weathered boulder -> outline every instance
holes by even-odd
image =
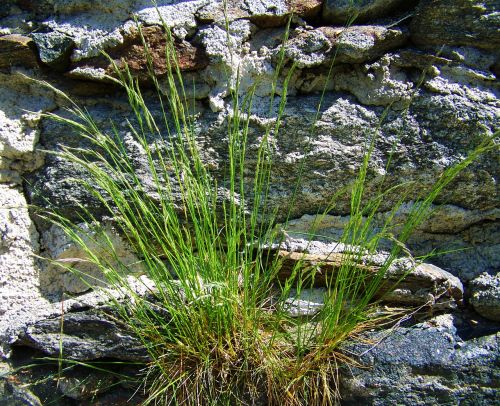
[[[17,335],[18,330],[25,326],[27,322],[36,316],[37,311],[49,305],[40,290],[39,271],[39,262],[35,259],[39,251],[39,235],[33,222],[30,217],[26,200],[20,188],[7,185],[0,183],[0,359],[4,358],[10,351],[10,345],[12,337]]]
[[[381,26],[366,25],[362,26],[355,25],[347,28],[323,27],[318,28],[330,39],[336,50],[336,60],[340,63],[356,64],[366,62],[380,57],[389,51],[400,47],[404,45],[408,37],[408,33],[406,29],[397,27],[389,28]]]
[[[55,102],[52,95],[34,83],[24,79],[21,75],[8,75],[0,73],[0,80],[3,84],[0,88],[0,171],[4,171],[5,181],[9,180],[7,176],[32,171],[43,164],[43,154],[36,150],[40,132],[39,126],[42,114],[56,107]]]
[[[470,301],[475,310],[484,317],[491,320],[500,321],[500,272],[495,275],[491,275],[484,273],[470,282],[471,292],[471,296]]]
[[[468,210],[454,205],[433,205],[430,217],[417,229],[408,243],[414,255],[424,256],[434,251],[440,254],[429,257],[428,261],[451,272],[463,282],[467,282],[477,277],[485,270],[492,273],[500,266],[500,229],[499,224],[500,212],[497,208],[490,211],[480,210]],[[301,238],[312,230],[316,233],[329,241],[339,240],[349,219],[349,215],[343,216],[328,215],[324,216],[306,215],[288,222],[287,231],[290,236]],[[403,205],[395,215],[394,222],[402,224],[407,220],[407,214],[414,205],[409,203]],[[375,230],[379,229],[387,219],[389,212],[381,212],[376,215],[373,225]],[[387,250],[391,248],[382,241],[379,248]],[[452,252],[439,253],[445,247]]]
[[[284,25],[292,12],[297,16],[307,18],[314,18],[321,12],[322,0],[292,0],[288,1],[280,0],[265,0],[256,2],[243,0],[234,0],[226,3],[219,1],[211,1],[204,5],[196,11],[196,17],[203,23],[208,23],[215,22],[223,25],[226,20],[230,22],[239,19],[248,19],[254,23],[261,27],[272,27]]]
[[[323,99],[318,121],[314,124],[319,95],[298,95],[290,98],[284,113],[281,131],[275,138],[275,155],[270,196],[272,204],[282,208],[283,215],[290,208],[290,218],[296,218],[306,213],[316,213],[329,205],[335,192],[352,183],[362,160],[364,150],[360,145],[371,137],[383,113],[383,107],[363,105],[353,97],[339,92],[329,92]],[[392,154],[392,170],[385,177],[385,188],[404,183],[397,193],[387,193],[379,211],[388,211],[400,200],[400,192],[410,202],[425,193],[445,168],[462,157],[475,145],[495,130],[498,108],[488,98],[494,94],[477,92],[476,102],[466,94],[429,91],[421,89],[413,99],[408,112],[403,118],[398,110],[389,112],[380,128],[381,134],[375,145],[368,177],[371,184],[366,190],[366,198],[373,197],[385,172],[387,159]],[[485,244],[484,266],[492,268],[500,261],[495,249],[495,222],[499,212],[490,211],[498,206],[498,186],[499,168],[495,153],[491,153],[469,167],[452,185],[442,193],[438,203],[448,203],[459,217],[471,218],[471,222],[450,222],[449,215],[434,216],[430,231],[436,236],[423,238],[427,245],[420,247],[423,255],[426,249],[446,250],[446,245],[439,247],[439,240],[453,245],[450,235],[459,232],[463,233],[459,247],[467,245],[467,239],[483,238]],[[51,155],[42,169],[32,174],[27,190],[32,203],[39,205],[48,203],[68,213],[77,208],[75,201],[93,207],[97,216],[99,207],[83,188],[78,187],[69,179],[86,175],[82,171]],[[200,103],[196,129],[199,144],[204,146],[203,155],[216,176],[223,177],[227,153],[225,142],[227,109],[215,114]],[[118,98],[87,106],[97,123],[106,127],[112,119],[128,144],[133,145],[124,120],[127,106]],[[44,120],[40,141],[44,149],[57,150],[60,143],[75,146],[83,145],[74,132],[58,123]],[[249,130],[249,165],[268,120],[269,101],[265,97],[256,99]],[[361,99],[381,97],[377,103],[387,103],[397,98],[397,92],[392,93],[376,85],[376,78],[367,78],[375,83],[372,94],[368,86],[358,87]],[[145,159],[137,148],[130,151],[139,174],[147,185],[151,184]],[[483,271],[476,269],[474,261],[462,263],[458,260],[449,269],[472,277]],[[339,214],[348,214],[351,198],[346,194],[337,196],[335,211]],[[303,165],[298,193],[294,204],[290,206],[290,198],[297,182],[297,169]],[[490,226],[491,230],[483,237],[473,227],[483,220],[489,220],[482,227]],[[401,75],[398,82],[405,97],[411,97],[411,92],[402,90],[408,86]],[[161,108],[152,102],[151,111],[157,117],[161,116]],[[246,180],[251,184],[251,169]]]
[[[325,94],[317,123],[313,121],[320,98],[316,95],[291,97],[285,109],[280,133],[276,138],[273,184],[271,199],[286,209],[297,180],[296,168],[303,163],[305,169],[301,174],[299,196],[291,208],[293,217],[309,212],[315,212],[327,206],[334,192],[349,184],[355,177],[364,153],[364,148],[355,146],[355,142],[364,142],[372,136],[383,112],[382,108],[364,106],[353,98],[341,93]],[[369,179],[375,183],[385,171],[385,163],[392,152],[392,171],[385,179],[387,187],[406,182],[407,200],[413,200],[427,190],[440,173],[495,129],[495,117],[497,108],[487,103],[474,103],[459,95],[444,95],[422,92],[413,101],[408,114],[403,118],[398,111],[390,112],[380,127],[381,135],[375,145]],[[467,169],[442,196],[440,200],[469,209],[489,209],[497,204],[496,180],[499,169],[493,153]],[[75,184],[64,188],[68,175],[79,176],[76,169],[59,158],[50,156],[45,167],[34,176],[28,190],[35,203],[41,203],[45,197],[62,208],[71,201],[69,191],[77,199],[89,199]],[[195,129],[200,144],[207,145],[204,154],[213,168],[223,170],[227,154],[224,136],[226,130],[227,110],[215,115],[200,105],[198,125]],[[118,126],[119,131],[127,132],[124,117],[127,107],[117,98],[112,101],[104,100],[98,105],[89,105],[88,109],[99,125],[107,126],[111,118]],[[58,149],[57,144],[62,143],[77,146],[80,142],[73,131],[55,122],[45,121],[40,140],[45,149]],[[255,103],[249,131],[249,159],[256,152],[259,138],[264,130],[269,110],[278,106],[270,106],[267,98],[259,98]],[[391,209],[400,196],[388,194],[381,206],[380,211]],[[347,194],[338,198],[335,209],[344,213],[350,205]],[[138,149],[130,151],[139,167],[147,163]],[[160,106],[153,100],[149,108],[156,117],[161,117]],[[367,197],[372,196],[378,189],[374,186],[367,189]],[[131,143],[131,135],[124,133],[127,143]],[[138,172],[147,174],[147,169],[138,167]],[[320,176],[319,171],[328,173],[328,177]],[[394,143],[400,138],[402,139],[393,150]],[[118,105],[125,109],[117,112]],[[473,119],[464,120],[467,115]]]
[[[4,0],[0,7],[0,168],[0,357],[8,357],[21,330],[24,344],[58,357],[61,311],[70,326],[63,338],[65,353],[80,359],[122,356],[130,351],[132,357],[144,355],[135,339],[108,315],[92,308],[104,305],[110,295],[97,289],[81,294],[88,287],[72,274],[58,271],[36,257],[41,253],[67,262],[83,253],[28,210],[28,205],[51,207],[76,219],[81,204],[99,218],[106,212],[74,179],[88,176],[84,171],[42,150],[58,151],[61,145],[89,147],[74,131],[42,116],[50,110],[64,115],[68,101],[44,90],[21,74],[32,75],[62,88],[90,113],[99,125],[109,130],[111,119],[123,139],[138,174],[153,197],[155,192],[145,157],[127,128],[126,119],[134,119],[123,95],[105,76],[112,72],[109,61],[99,55],[104,50],[120,65],[127,61],[136,76],[143,78],[146,62],[134,19],[143,25],[164,93],[166,65],[162,60],[163,20],[171,27],[183,71],[188,101],[194,108],[196,137],[203,157],[224,194],[227,183],[227,124],[233,113],[231,96],[239,75],[241,97],[255,90],[248,134],[247,198],[251,196],[251,182],[259,143],[268,126],[274,126],[286,76],[291,73],[280,133],[270,133],[274,158],[270,202],[281,219],[290,218],[286,232],[308,232],[316,214],[333,207],[316,234],[338,241],[350,213],[350,193],[340,194],[333,205],[333,195],[353,183],[372,135],[379,129],[367,175],[366,199],[387,190],[375,219],[382,224],[404,195],[404,203],[394,220],[401,224],[417,198],[425,195],[442,172],[499,129],[498,1],[464,0],[259,0],[157,0],[158,10],[147,0]],[[402,327],[370,352],[366,346],[357,347],[369,369],[355,369],[343,379],[343,402],[347,404],[492,404],[498,396],[498,337],[498,323],[491,321],[487,330],[478,332],[487,318],[498,320],[497,272],[500,267],[500,212],[498,151],[492,151],[467,168],[438,198],[430,219],[419,227],[408,245],[414,255],[445,252],[427,259],[444,270],[425,265],[393,294],[391,300],[415,306],[436,301],[429,309],[448,312],[461,297],[461,283],[470,288],[452,324],[436,318],[412,327]],[[62,397],[53,382],[44,388],[58,397],[54,404],[126,404],[132,392],[120,389],[89,398],[98,388],[82,374],[61,382],[60,388],[73,399]],[[312,316],[321,308],[324,289],[291,293],[287,306],[291,315]],[[0,384],[9,405],[15,402],[36,405],[53,401],[36,391],[39,401],[11,379]],[[293,10],[285,61],[278,76],[277,69],[286,24]],[[140,81],[146,101],[157,97],[145,81]],[[459,313],[475,338],[468,337],[458,325]],[[325,262],[320,251],[307,253],[310,262]],[[153,116],[162,118],[161,105],[151,102]],[[24,346],[17,347],[27,360],[34,355]],[[137,289],[147,290],[147,281],[136,280]],[[356,15],[353,25],[346,29],[340,27]],[[59,294],[64,290],[79,294],[71,298]],[[269,101],[274,88],[277,94],[271,107]],[[381,264],[373,261],[364,265],[375,268]],[[337,61],[330,72],[333,54]]]
[[[38,234],[29,216],[26,201],[20,189],[0,184],[0,289],[0,316],[4,315],[11,309],[37,296],[38,281],[36,275],[35,262],[32,252],[38,252]]]

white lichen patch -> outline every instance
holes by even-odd
[[[158,2],[158,7],[152,7],[150,2],[145,2],[149,7],[145,7],[141,9],[136,14],[139,21],[148,25],[162,25],[164,23],[173,30],[176,35],[183,39],[186,36],[193,33],[197,27],[195,16],[196,11],[209,3],[209,0],[195,0],[179,2],[168,0]]]
[[[210,106],[213,111],[222,111],[224,108],[224,99],[229,93],[229,89],[235,86],[236,81],[240,78],[239,71],[242,65],[243,49],[242,45],[250,38],[256,27],[248,21],[244,20],[238,20],[233,22],[229,26],[229,34],[221,27],[214,25],[201,29],[198,34],[201,41],[211,62],[210,66],[205,70],[205,76],[211,79],[212,83],[212,89],[209,95],[209,100]],[[248,68],[252,69],[249,64]]]
[[[22,325],[26,317],[40,307],[40,303],[46,303],[39,293],[38,267],[35,257],[38,251],[38,234],[30,218],[26,200],[20,188],[16,188],[5,185],[0,185],[0,341],[4,344],[9,341],[4,335]],[[0,357],[2,354],[2,348],[0,348]]]
[[[85,15],[68,18],[63,22],[55,20],[49,20],[44,22],[44,26],[56,32],[59,32],[73,39],[75,43],[75,48],[71,56],[71,60],[75,62],[84,59],[100,55],[100,52],[105,49],[114,47],[123,43],[124,39],[121,30],[121,23],[100,13]]]
[[[41,154],[35,151],[40,132],[39,127],[42,113],[51,110],[55,107],[53,99],[47,95],[42,95],[33,85],[15,76],[11,76],[8,83],[0,88],[0,183],[9,182],[20,183],[20,173],[34,170],[44,163]]]
[[[393,107],[405,106],[411,99],[413,83],[408,80],[405,73],[391,66],[390,61],[390,57],[384,56],[376,62],[364,65],[363,69],[354,69],[347,72],[340,72],[334,76],[334,84],[335,90],[347,91],[355,96],[361,103],[365,105],[386,106],[394,102]]]
[[[109,80],[106,72],[104,68],[82,67],[78,67],[71,70],[68,74],[71,77],[76,79],[85,80],[104,81]]]
[[[25,154],[33,152],[39,135],[38,124],[42,111],[48,109],[52,104],[42,97],[31,96],[29,97],[20,97],[18,92],[3,85],[0,89],[0,156],[11,158],[19,158]]]

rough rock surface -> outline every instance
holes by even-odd
[[[117,49],[109,51],[109,57],[101,56],[101,57],[89,59],[73,65],[70,75],[74,77],[86,77],[82,74],[87,70],[87,78],[97,80],[100,78],[99,73],[107,75],[115,76],[115,69],[123,70],[126,64],[133,73],[142,76],[148,76],[145,74],[148,70],[148,52],[153,64],[154,73],[159,76],[164,75],[173,63],[173,61],[167,62],[165,56],[165,49],[166,41],[165,34],[161,28],[157,26],[148,27],[142,28],[140,35],[137,29],[132,30],[127,36],[123,45]],[[208,59],[203,49],[193,45],[189,42],[184,40],[175,41],[175,48],[178,65],[181,71],[199,70],[205,68],[208,63]],[[141,38],[141,34],[147,46],[147,52],[145,49]],[[97,75],[92,78],[91,73]],[[111,58],[112,62],[108,59]]]
[[[332,63],[347,63],[356,64],[366,62],[380,57],[390,50],[395,49],[404,44],[408,36],[406,30],[397,29],[390,29],[380,26],[359,26],[355,25],[348,28],[327,26],[318,28],[314,30],[297,30],[287,44],[285,56],[291,61],[295,62],[299,68],[308,68],[323,65],[328,66]]]
[[[60,356],[62,345],[62,354],[67,359],[82,361],[87,361],[105,358],[113,358],[125,361],[145,361],[149,359],[147,353],[139,341],[128,333],[124,327],[112,321],[114,317],[99,310],[92,310],[66,314],[63,317],[64,332],[61,337],[61,317],[48,319],[39,321],[27,327],[14,345],[23,345],[37,349],[50,356],[55,357]]]
[[[28,37],[17,34],[12,34],[10,35],[0,36],[0,69],[4,68],[8,68],[15,65],[19,65],[33,67],[37,65],[35,53],[33,51],[33,41]]]
[[[234,0],[225,4],[220,1],[211,1],[197,10],[196,17],[203,23],[215,22],[220,24],[225,22],[226,18],[230,22],[239,19],[246,18],[261,27],[265,28],[284,25],[292,11],[297,17],[314,18],[321,12],[322,0],[262,0],[256,1],[238,0]]]
[[[42,254],[51,260],[40,276],[41,289],[47,292],[64,292],[70,294],[80,294],[94,287],[106,285],[105,278],[97,266],[88,260],[88,256],[84,250],[70,239],[63,230],[54,225],[44,232],[42,238]],[[140,263],[138,259],[124,241],[109,224],[102,229],[93,229],[87,224],[79,224],[77,232],[98,258],[116,266],[127,266],[133,274],[141,271]],[[119,259],[120,264],[110,255],[111,248]],[[67,268],[71,266],[71,271]]]
[[[450,250],[458,250],[458,252],[446,253],[429,258],[432,263],[450,271],[464,282],[468,282],[481,274],[482,270],[492,271],[500,266],[500,258],[498,254],[500,248],[499,241],[500,232],[498,223],[499,215],[498,209],[487,211],[481,210],[476,212],[482,220],[476,220],[473,210],[468,210],[452,205],[433,206],[431,217],[418,228],[409,243],[415,255],[424,255],[434,250],[440,250],[445,247]],[[318,236],[323,236],[325,241],[338,240],[341,236],[343,230],[350,217],[329,215],[323,216],[305,215],[300,218],[290,221],[286,232],[292,237],[302,238],[303,234],[313,230]],[[413,204],[408,204],[401,207],[396,216],[398,222],[404,222],[406,214],[411,208]],[[383,224],[389,213],[380,212],[375,219],[376,223]],[[385,247],[383,241],[381,247]],[[479,225],[480,221],[485,223]]]
[[[55,70],[65,71],[69,64],[69,57],[73,48],[74,44],[73,40],[64,34],[57,32],[49,32],[47,33],[33,33],[32,36],[34,42],[37,48],[40,59],[42,63],[46,64]]]
[[[438,45],[465,45],[482,48],[497,49],[500,45],[500,33],[497,29],[500,23],[500,17],[498,13],[498,2],[494,0],[488,0],[479,2],[466,0],[423,0],[419,2],[415,18],[412,20],[411,27],[412,39],[416,44],[425,46]]]
[[[42,90],[39,86],[23,77],[23,71],[16,74],[8,75],[0,73],[0,79],[3,83],[0,89],[0,173],[1,183],[8,182],[20,183],[19,175],[35,169],[43,164],[43,154],[36,149],[40,133],[39,125],[42,113],[55,109],[55,103],[49,92]]]
[[[100,217],[99,204],[72,180],[86,174],[44,150],[58,150],[61,145],[86,146],[74,132],[42,115],[47,112],[67,114],[68,101],[26,77],[44,80],[64,90],[95,117],[97,123],[108,129],[113,119],[134,160],[138,175],[150,185],[144,158],[127,129],[125,120],[132,117],[123,94],[106,76],[112,72],[109,61],[100,55],[105,50],[120,67],[127,61],[144,86],[144,97],[153,97],[144,73],[146,65],[135,21],[143,24],[147,42],[155,57],[154,65],[162,87],[166,65],[160,57],[164,42],[163,21],[171,27],[184,76],[188,98],[197,114],[196,134],[205,160],[224,189],[227,123],[232,114],[231,93],[239,76],[241,96],[255,91],[249,129],[249,165],[255,164],[255,153],[266,127],[274,124],[288,74],[288,100],[279,134],[271,133],[275,159],[270,197],[282,219],[289,213],[288,234],[299,237],[314,224],[318,239],[337,240],[349,215],[350,197],[343,193],[332,206],[331,197],[354,181],[369,139],[379,129],[367,175],[370,182],[365,198],[404,182],[404,186],[386,195],[375,218],[382,224],[402,195],[405,202],[395,217],[402,222],[417,198],[425,193],[442,172],[499,129],[499,1],[459,0],[233,0],[225,4],[219,0],[157,0],[159,15],[149,0],[6,0],[0,3],[0,358],[7,359],[21,330],[32,332],[32,345],[54,355],[60,311],[95,334],[95,326],[104,326],[107,336],[90,335],[97,350],[106,348],[107,338],[115,350],[120,347],[116,328],[89,309],[102,305],[108,296],[86,290],[77,278],[34,258],[41,253],[60,259],[81,256],[79,251],[28,209],[28,204],[59,209],[64,214],[74,214],[81,203]],[[346,404],[413,404],[438,403],[491,404],[498,394],[498,349],[498,322],[491,322],[488,332],[464,339],[460,328],[434,320],[412,327],[404,327],[363,357],[373,369],[353,369],[356,377],[345,380],[342,394]],[[500,161],[496,150],[471,165],[440,195],[429,220],[421,225],[408,244],[415,256],[445,251],[426,260],[443,269],[438,274],[465,286],[464,307],[458,307],[454,318],[472,326],[486,318],[498,320],[498,272],[500,268]],[[0,381],[0,401],[39,405],[39,400],[14,382]],[[88,398],[67,400],[94,391],[75,376],[56,405],[88,404]],[[303,297],[291,297],[289,310],[300,315],[316,312],[322,295],[318,290]],[[64,337],[71,353],[84,357],[77,347],[92,351],[80,329]],[[119,404],[130,395],[125,389],[98,396],[101,404]],[[315,215],[328,207],[333,208],[318,227]],[[287,210],[300,171],[301,183],[292,206]],[[269,105],[273,79],[277,77],[275,105]],[[281,48],[288,19],[293,11],[287,44]],[[150,109],[155,117],[161,116],[161,107],[153,102]],[[400,291],[395,299],[402,305],[408,292]],[[342,28],[354,12],[357,16],[350,28]],[[285,63],[276,75],[282,50]],[[80,292],[70,300],[63,292]],[[133,258],[124,246],[123,256]]]
[[[353,16],[357,16],[356,21],[362,22],[384,16],[395,10],[397,8],[412,2],[406,0],[325,0],[323,7],[323,18],[329,22],[343,25],[347,23]]]
[[[384,332],[370,336],[373,344],[352,346],[349,350],[356,354],[362,354],[361,359],[365,368],[353,367],[343,375],[341,387],[342,404],[351,405],[367,404],[374,405],[398,404],[403,405],[450,404],[488,405],[496,402],[498,397],[499,369],[500,362],[499,333],[463,340],[456,326],[461,321],[452,315],[442,315],[411,327],[402,327],[388,335]]]
[[[14,383],[6,381],[2,379],[0,382],[0,404],[6,406],[10,405],[29,406],[41,406],[43,405],[38,397],[32,393],[27,389],[23,388],[19,386]]]
[[[456,308],[457,304],[462,304],[463,294],[463,287],[460,279],[445,271],[431,264],[419,263],[409,259],[398,259],[393,262],[384,275],[384,279],[375,296],[381,298],[384,302],[395,303],[402,305],[425,306],[435,310],[452,309]],[[327,282],[335,277],[340,267],[346,260],[345,256],[357,251],[353,247],[338,243],[326,243],[319,241],[287,238],[281,245],[270,250],[270,255],[277,256],[283,261],[277,277],[285,281],[290,277],[299,262],[305,271],[304,284],[308,287],[310,280],[307,276],[307,270],[313,270],[315,287],[325,287]],[[378,272],[389,256],[388,253],[381,252],[376,254],[351,255],[349,262],[353,262],[353,268],[364,274],[367,279]],[[299,297],[299,301],[306,300]]]
[[[43,297],[39,287],[39,281],[38,277],[39,265],[34,256],[38,251],[39,244],[38,239],[38,234],[32,221],[29,216],[26,200],[19,187],[10,187],[4,184],[0,184],[0,317],[0,357],[5,356],[9,351],[8,345],[15,334],[20,329],[37,313],[37,309],[47,307],[48,301]]]
[[[314,211],[327,204],[332,195],[331,191],[347,185],[354,177],[363,155],[363,149],[352,145],[353,141],[364,142],[372,135],[367,129],[375,127],[384,109],[363,105],[347,94],[324,96],[319,118],[310,137],[303,139],[303,125],[312,125],[319,96],[297,96],[290,100],[285,110],[281,134],[276,137],[276,183],[275,198],[285,200],[290,194],[296,182],[293,169],[303,160],[306,166],[302,180],[303,186],[293,214]],[[383,174],[388,156],[392,150],[392,143],[401,131],[404,135],[404,141],[393,154],[393,172],[387,180],[388,186],[412,179],[419,184],[417,189],[414,184],[407,186],[409,200],[414,199],[433,182],[446,166],[458,160],[475,142],[469,135],[473,131],[477,139],[491,133],[496,109],[487,104],[471,106],[467,98],[453,95],[448,96],[425,93],[415,100],[406,119],[402,120],[397,112],[391,113],[381,128],[383,135],[376,144],[370,176],[374,178]],[[497,201],[495,179],[498,175],[498,167],[493,154],[475,164],[475,170],[466,170],[453,187],[446,190],[442,200],[469,209],[491,209]],[[44,197],[49,197],[51,201],[68,201],[71,197],[66,189],[58,186],[66,176],[67,165],[53,157],[42,170],[35,175],[30,191],[35,202]],[[201,109],[200,125],[197,129],[201,144],[220,139],[226,130],[227,112],[221,112],[218,118],[208,111]],[[101,124],[105,125],[110,118],[123,128],[127,125],[123,120],[124,112],[115,110],[119,105],[119,100],[103,100],[99,105],[89,106],[89,110]],[[55,148],[66,139],[75,146],[75,135],[57,123],[46,123],[40,142],[46,148]],[[266,99],[259,99],[250,128],[251,144],[250,155],[254,152],[259,132],[266,121]],[[213,143],[210,159],[214,161],[214,166],[222,168],[225,160],[223,143]],[[459,115],[468,113],[468,107],[474,107],[475,120],[463,123]],[[389,195],[380,209],[388,209],[395,203],[396,196]],[[348,198],[339,198],[337,211],[347,210]],[[422,139],[421,133],[444,134],[443,138]],[[157,118],[161,114],[158,105],[153,104],[150,109]],[[319,180],[316,176],[319,170],[328,172],[329,176]],[[448,115],[447,120],[434,120],[440,115]],[[444,135],[453,128],[453,137]],[[384,95],[387,104],[391,103],[390,96]],[[136,161],[144,160],[142,156],[136,155]],[[367,98],[379,96],[368,94]],[[80,194],[74,190],[75,197]]]
[[[491,275],[484,273],[470,283],[471,287],[472,295],[470,300],[475,310],[481,315],[486,318],[497,321],[500,321],[500,272],[495,275]]]

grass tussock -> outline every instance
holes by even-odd
[[[299,260],[286,281],[276,281],[282,260],[266,255],[269,246],[282,241],[284,233],[276,225],[277,209],[269,204],[273,158],[271,137],[279,133],[287,98],[286,90],[295,66],[283,74],[285,37],[277,66],[272,98],[279,106],[275,120],[262,132],[258,149],[249,156],[248,143],[253,91],[241,96],[237,80],[231,93],[232,112],[227,119],[227,162],[225,179],[219,181],[203,159],[196,135],[196,114],[185,95],[182,75],[178,66],[170,32],[165,24],[167,43],[164,60],[171,66],[168,75],[161,79],[154,75],[152,59],[144,40],[151,80],[162,113],[158,115],[150,110],[140,85],[127,68],[117,69],[115,80],[127,94],[133,120],[128,121],[128,130],[147,162],[148,186],[138,174],[123,136],[113,125],[111,131],[104,131],[85,110],[68,98],[72,119],[50,114],[52,119],[74,127],[91,148],[63,148],[59,155],[85,171],[87,178],[78,180],[104,208],[117,230],[127,241],[140,260],[141,272],[148,279],[130,278],[131,271],[120,259],[111,240],[92,213],[81,206],[79,223],[86,224],[85,232],[68,219],[56,213],[46,215],[53,223],[58,224],[86,253],[87,258],[100,270],[106,284],[123,293],[127,300],[111,298],[120,316],[145,346],[151,359],[144,372],[144,388],[148,404],[220,405],[258,402],[283,405],[331,405],[338,400],[338,366],[356,362],[340,350],[340,344],[378,322],[369,317],[370,306],[388,268],[404,251],[404,245],[414,229],[425,219],[436,196],[464,168],[484,152],[494,148],[492,139],[486,140],[464,160],[444,172],[430,192],[414,205],[404,225],[392,225],[397,206],[383,226],[373,230],[372,221],[387,191],[367,202],[364,196],[367,173],[377,134],[370,140],[358,175],[351,189],[351,216],[340,242],[359,248],[347,253],[336,275],[328,280],[324,308],[311,318],[294,318],[287,312],[285,302],[293,288],[299,292],[310,287],[310,279]],[[374,252],[383,238],[396,241],[385,263],[376,274],[369,277],[358,265],[364,252]],[[274,92],[279,77],[284,77],[283,90],[278,99]],[[107,254],[97,256],[92,248],[98,242]],[[246,183],[250,166],[253,174],[251,184]],[[334,197],[325,214],[335,205]]]

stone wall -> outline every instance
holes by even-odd
[[[155,58],[154,68],[160,78],[165,77],[163,20],[172,28],[181,69],[197,112],[197,138],[207,162],[222,177],[225,156],[224,139],[231,102],[230,91],[239,73],[242,94],[256,85],[249,135],[251,155],[276,105],[270,106],[271,83],[277,68],[278,55],[289,16],[293,13],[289,38],[285,48],[285,64],[277,83],[278,95],[292,63],[298,68],[291,75],[282,131],[273,138],[276,157],[271,196],[273,204],[285,208],[296,185],[298,169],[303,167],[301,185],[292,213],[291,233],[308,229],[314,214],[326,208],[333,193],[352,182],[362,161],[364,147],[387,109],[370,165],[368,197],[374,194],[392,150],[393,161],[388,186],[404,183],[405,204],[399,215],[403,217],[415,199],[435,181],[445,168],[461,159],[486,137],[499,130],[498,74],[500,70],[500,13],[498,1],[452,0],[258,0],[228,0],[226,10],[220,0],[158,0],[158,11],[146,0],[4,0],[0,6],[0,356],[10,365],[11,346],[28,326],[71,310],[93,307],[99,300],[68,275],[54,269],[37,256],[67,257],[75,255],[70,242],[36,217],[34,207],[54,207],[69,215],[82,203],[98,215],[100,208],[71,178],[85,175],[47,151],[58,150],[61,145],[80,145],[81,141],[71,130],[42,116],[47,112],[63,113],[68,101],[36,80],[46,81],[64,91],[92,113],[98,123],[107,126],[112,119],[127,141],[125,117],[129,114],[123,93],[104,75],[113,73],[110,62],[100,54],[105,50],[118,65],[126,63],[146,84],[144,51],[133,18],[145,27],[143,32]],[[461,279],[465,289],[465,307],[435,322],[420,323],[403,338],[393,337],[394,345],[413,345],[422,337],[448,354],[438,359],[431,353],[422,355],[421,363],[388,355],[385,346],[371,357],[377,376],[361,370],[344,382],[344,399],[377,404],[426,404],[426,396],[435,401],[487,404],[498,392],[498,343],[494,339],[500,319],[500,200],[499,196],[500,156],[496,150],[468,167],[439,198],[431,219],[422,225],[410,243],[414,252],[451,251],[428,260]],[[320,226],[320,234],[336,237],[345,223],[350,199],[343,197]],[[148,182],[145,158],[131,147],[139,174]],[[380,209],[380,220],[399,199],[400,194],[389,194]],[[5,383],[0,396],[22,397],[10,383]],[[61,301],[63,292],[84,295]],[[349,28],[344,28],[353,12],[359,16]],[[315,117],[322,90],[326,89],[316,122]],[[153,114],[159,114],[160,106],[152,104]],[[123,246],[124,255],[133,255]]]

